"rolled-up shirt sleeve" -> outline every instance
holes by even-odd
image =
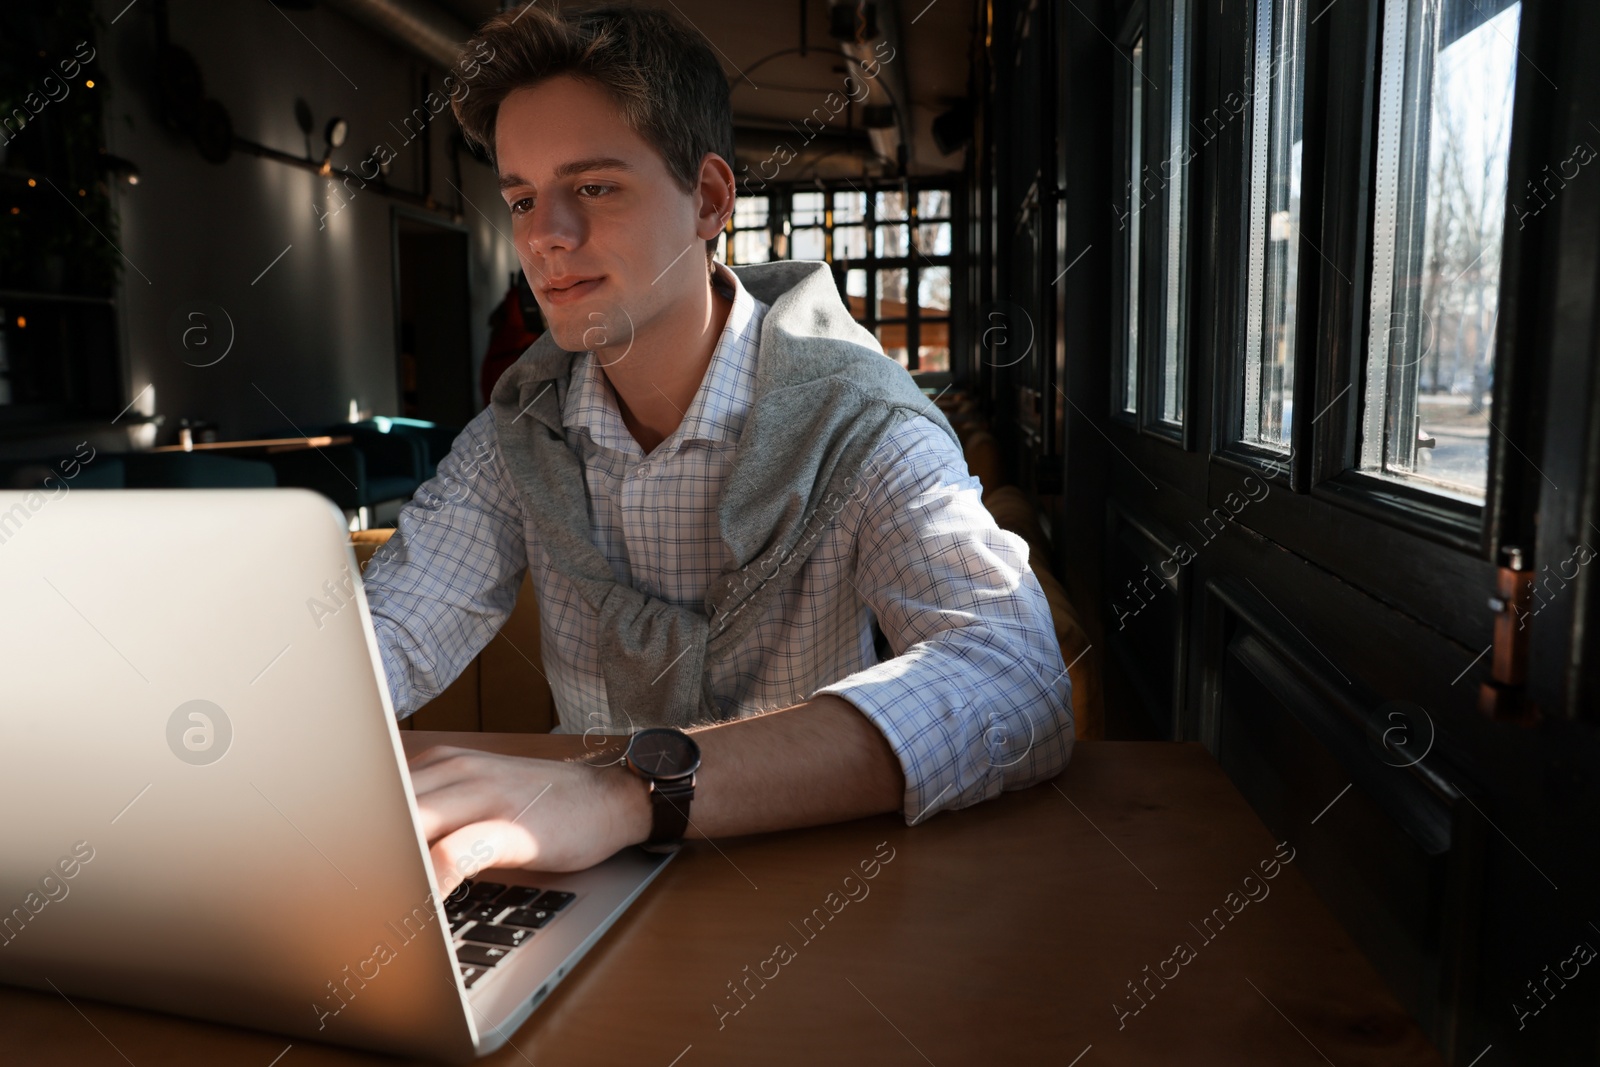
[[[905,420],[887,437],[865,469],[859,506],[845,508],[840,521],[857,522],[854,586],[878,622],[895,656],[816,691],[847,699],[881,731],[902,765],[905,777],[903,815],[910,825],[938,811],[963,807],[1051,778],[1066,767],[1074,742],[1069,679],[1042,588],[1027,563],[1028,545],[1019,535],[1000,529],[981,501],[981,482],[970,474],[957,444],[929,420],[920,416]]]
[[[513,610],[528,561],[523,516],[497,448],[492,409],[485,409],[466,426],[437,466],[436,474],[421,485],[399,513],[395,532],[366,565],[362,580],[396,717],[405,718],[430,701],[455,680],[499,630]]]

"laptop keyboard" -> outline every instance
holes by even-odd
[[[575,893],[467,880],[446,898],[445,907],[459,968],[466,987],[471,988],[512,952],[529,941],[575,899]]]

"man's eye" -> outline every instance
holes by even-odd
[[[514,215],[518,215],[525,214],[527,210],[531,210],[532,198],[521,198],[511,203],[511,210]]]
[[[589,197],[591,198],[597,198],[604,195],[609,191],[609,187],[598,184],[587,184],[579,187],[580,192],[588,190],[598,190],[600,192]]]

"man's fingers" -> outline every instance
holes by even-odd
[[[532,836],[502,818],[467,824],[431,844],[430,854],[441,893],[446,897],[464,880],[492,867],[514,868],[527,864],[533,857]]]
[[[412,764],[409,769],[413,789],[420,801],[422,796],[453,785],[493,780],[505,769],[508,758],[475,750],[441,746],[422,755],[433,757],[422,763]]]
[[[551,785],[554,779],[538,772],[538,761],[492,758],[485,762],[470,755],[461,762],[439,761],[413,774],[412,781],[425,840],[433,842],[467,824],[496,817],[511,822],[519,821]]]
[[[465,779],[425,790],[417,789],[418,812],[424,837],[431,844],[463,827],[501,815],[502,801],[491,786],[481,780]]]
[[[597,803],[596,770],[566,763],[442,746],[419,754],[411,770],[421,828],[441,886],[455,887],[471,871],[487,866],[563,871],[581,870],[615,851],[612,821]]]
[[[422,769],[430,767],[449,759],[462,755],[483,754],[480,750],[469,749],[457,746],[435,745],[428,748],[408,759],[408,766],[413,776]]]

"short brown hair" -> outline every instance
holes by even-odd
[[[483,150],[497,167],[494,145],[496,116],[500,105],[511,92],[563,74],[589,81],[608,91],[619,107],[625,123],[659,151],[672,178],[685,193],[694,194],[705,152],[715,152],[733,168],[733,128],[728,81],[706,38],[695,27],[673,13],[645,8],[603,7],[558,14],[532,3],[522,8],[505,11],[484,23],[462,51],[463,61],[475,56],[481,68],[466,95],[452,101],[452,109],[466,139]],[[716,237],[707,241],[707,257],[715,251]]]

